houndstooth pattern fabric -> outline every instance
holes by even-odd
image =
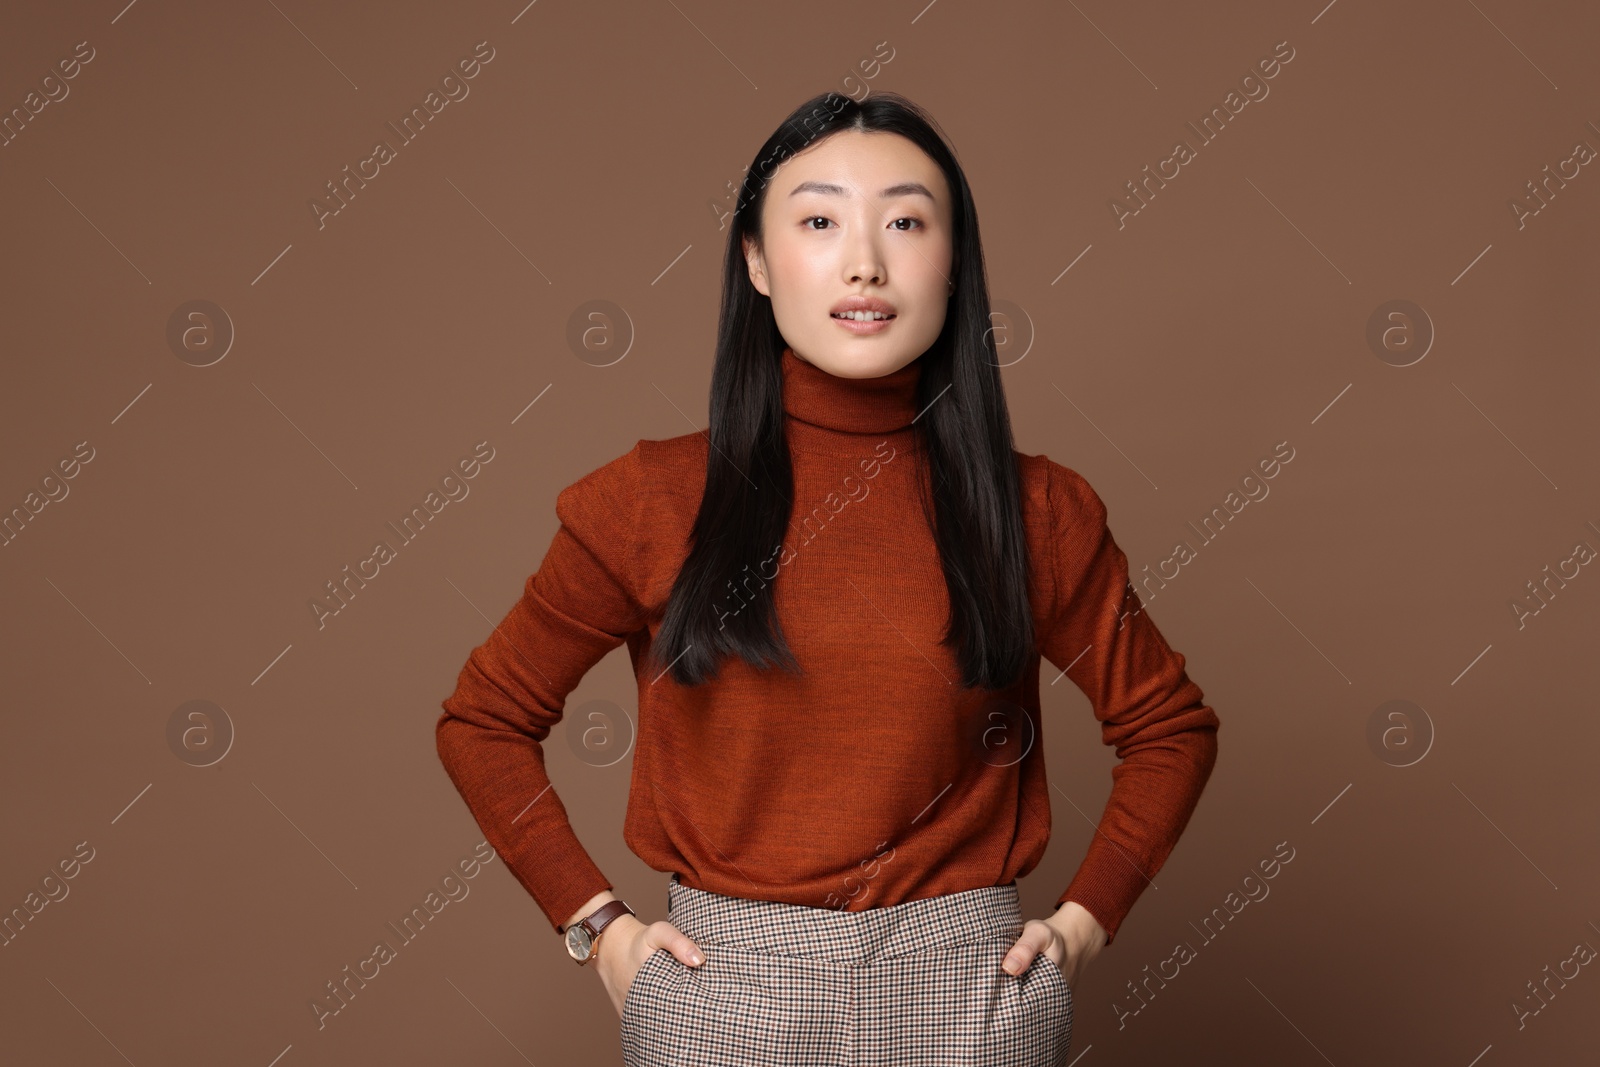
[[[1060,1067],[1067,1062],[1073,1013],[1072,993],[1059,967],[1042,952],[1022,975],[1007,975],[999,965],[1023,929],[1016,883],[949,894],[888,907],[850,912],[726,896],[682,885],[674,873],[668,885],[668,920],[700,945],[705,962],[694,968],[661,948],[644,961],[626,995],[619,1027],[625,1067]]]

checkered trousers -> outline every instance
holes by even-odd
[[[624,1067],[1060,1067],[1067,1062],[1073,1012],[1072,992],[1057,965],[1042,952],[1022,975],[1007,975],[999,965],[1023,930],[1016,882],[860,911],[843,911],[721,895],[683,885],[675,873],[668,884],[668,919],[701,947],[704,963],[692,968],[661,948],[645,959],[626,995],[620,1025]]]

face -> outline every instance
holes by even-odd
[[[948,306],[953,255],[953,204],[941,170],[919,147],[899,134],[846,130],[830,136],[784,162],[770,183],[762,209],[763,248],[747,242],[745,253],[752,284],[770,298],[779,331],[798,357],[838,377],[877,378],[906,366],[930,347],[942,330]],[[843,321],[834,314],[853,297],[876,301],[891,317],[886,322]]]

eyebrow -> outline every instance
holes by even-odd
[[[906,181],[887,187],[879,194],[881,199],[907,195],[920,195],[932,200],[937,200],[925,185],[915,181]],[[791,190],[790,197],[805,192],[813,192],[826,195],[846,195],[846,189],[840,184],[818,181],[804,181]]]

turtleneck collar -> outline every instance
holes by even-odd
[[[876,378],[854,379],[837,377],[797,356],[787,345],[782,352],[783,403],[791,446],[802,450],[850,456],[872,448],[879,439],[888,439],[898,447],[911,447],[916,436],[912,424],[917,415],[916,394],[922,367],[921,357],[892,373]]]

